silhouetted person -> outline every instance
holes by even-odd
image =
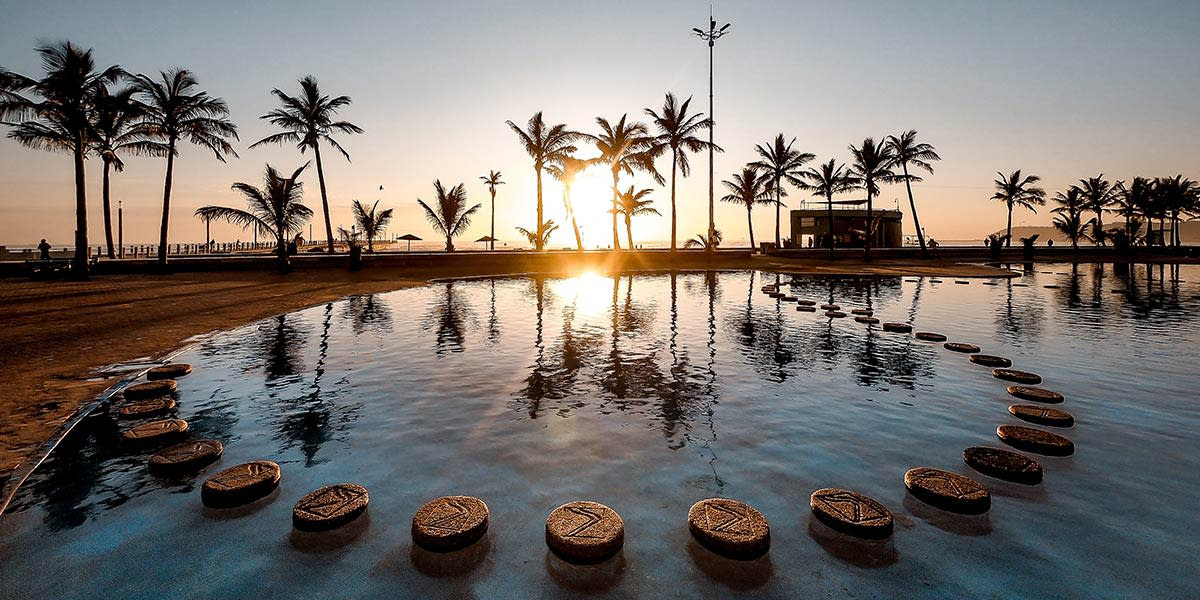
[[[46,239],[42,239],[37,247],[40,253],[40,260],[50,260],[50,255],[51,246]]]

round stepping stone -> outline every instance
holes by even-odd
[[[869,316],[873,315],[873,310],[869,309],[854,309],[850,311],[850,313],[856,315]]]
[[[760,288],[762,292],[769,292],[778,291],[777,287],[773,285],[767,285]]]
[[[963,475],[929,467],[918,467],[905,472],[904,483],[911,494],[925,503],[947,511],[965,514],[982,514],[990,509],[990,493],[983,485]]]
[[[768,522],[760,512],[747,504],[735,500],[725,499],[706,499],[695,503],[690,509],[688,515],[688,526],[692,535],[701,545],[718,554],[731,558],[748,560],[761,556],[769,550],[770,542],[770,532]]]
[[[770,298],[777,299],[783,298],[784,294],[780,292],[772,292],[768,294]]]
[[[1117,289],[1114,289],[1110,290],[1111,295],[1112,294],[1122,294],[1126,293],[1125,290]]]
[[[976,446],[967,448],[963,452],[963,461],[977,471],[985,475],[1006,481],[1028,485],[1034,485],[1040,483],[1043,478],[1043,470],[1041,465],[1034,459],[1012,451],[998,448]]]
[[[1051,456],[1068,456],[1074,453],[1074,446],[1071,440],[1057,434],[1024,426],[1008,425],[1001,425],[996,429],[997,436],[1006,443],[1018,449]]]
[[[785,302],[793,302],[797,301],[797,297],[788,295],[786,295],[781,298]]]
[[[605,505],[588,501],[576,501],[559,506],[547,516],[545,537],[548,547],[565,560],[580,562],[602,562],[615,554],[623,547],[624,529],[623,519],[614,511]]]
[[[428,502],[418,509],[413,518],[412,525],[412,536],[415,543],[428,550],[439,552],[453,551],[469,546],[483,537],[489,526],[489,509],[482,500],[469,496],[446,496]]]
[[[993,369],[992,373],[995,378],[1008,381],[1025,384],[1037,384],[1041,383],[1042,379],[1039,375],[1032,373],[1011,369],[1000,368]]]
[[[978,353],[981,349],[975,345],[966,343],[948,342],[942,345],[946,349],[957,352],[966,353]]]
[[[884,331],[900,333],[908,333],[912,331],[912,326],[905,323],[888,322],[883,324]]]
[[[174,393],[177,389],[177,383],[171,379],[150,381],[131,385],[123,390],[124,397],[129,400],[138,400],[159,397]]]
[[[855,321],[862,323],[869,324],[877,324],[881,321],[879,319],[869,316],[859,316],[855,317]]]
[[[173,410],[176,406],[176,401],[172,398],[168,396],[133,402],[125,403],[117,407],[116,411],[118,419],[139,419],[162,414]]]
[[[815,306],[816,302],[811,300],[801,299],[799,299],[796,301],[798,305],[811,306]]]
[[[188,375],[192,372],[192,365],[185,363],[172,363],[159,366],[150,369],[146,374],[147,380],[157,380],[174,379]]]
[[[123,432],[122,437],[127,442],[143,444],[149,444],[172,439],[181,435],[187,431],[188,425],[186,421],[179,419],[164,419],[150,422],[135,426]]]
[[[929,279],[930,283],[942,283],[943,281],[939,279]]]
[[[827,311],[835,311],[840,310],[840,306],[835,304],[821,304],[820,308]]]
[[[948,338],[942,334],[931,332],[917,332],[914,336],[918,339],[926,341],[939,342],[943,342]]]
[[[1028,386],[1014,385],[1007,388],[1009,394],[1020,399],[1052,404],[1062,403],[1065,398],[1061,393],[1043,388],[1032,386]]]
[[[806,305],[799,305],[796,307],[797,311],[806,312],[816,312],[816,306]]]
[[[367,509],[369,498],[368,490],[360,485],[349,483],[340,483],[319,488],[303,496],[293,508],[292,517],[294,528],[304,531],[327,531],[341,526],[354,520]]]
[[[223,454],[223,446],[220,441],[203,439],[178,444],[165,449],[152,456],[149,460],[149,467],[152,472],[165,473],[171,473],[194,472],[217,460]]]
[[[1014,404],[1009,406],[1008,411],[1013,415],[1023,420],[1038,424],[1059,427],[1071,427],[1074,423],[1074,419],[1071,414],[1061,410],[1039,406]]]
[[[1028,287],[1028,284],[1024,283],[1013,283],[1012,286],[1015,287]]]
[[[240,464],[221,471],[204,482],[201,492],[202,502],[207,506],[215,508],[225,508],[238,506],[252,502],[268,495],[278,486],[281,478],[281,470],[277,463],[263,460]]]
[[[968,357],[971,363],[989,367],[1010,367],[1012,364],[1011,360],[999,356],[983,354],[973,354]]]
[[[991,281],[986,281],[982,282],[982,285],[993,286],[997,286],[998,284],[997,282]]]
[[[874,499],[852,491],[835,488],[824,488],[813,493],[810,498],[810,508],[818,519],[833,529],[852,535],[869,538],[882,538],[890,536],[893,530],[893,518],[889,510]]]
[[[964,285],[969,285],[970,283],[969,281],[963,280],[955,280],[954,282],[955,284]]]
[[[846,313],[834,310],[831,310],[824,313],[826,317],[835,318],[843,318],[847,316]]]

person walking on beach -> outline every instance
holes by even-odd
[[[37,247],[40,253],[40,260],[50,260],[50,254],[51,246],[46,239],[42,239]]]

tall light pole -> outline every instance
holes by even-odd
[[[713,92],[713,49],[716,40],[727,34],[731,24],[727,23],[717,29],[717,22],[713,19],[710,5],[710,19],[707,31],[699,28],[693,28],[693,33],[706,42],[710,50],[709,75],[709,171],[708,194],[709,217],[708,238],[709,242],[707,251],[716,250],[712,241],[715,233],[714,204],[714,130],[715,126]]]

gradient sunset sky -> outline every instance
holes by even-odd
[[[478,176],[501,169],[508,184],[499,188],[497,237],[515,241],[514,226],[534,227],[534,169],[504,120],[522,124],[538,109],[551,121],[594,133],[596,116],[643,118],[642,108],[660,106],[665,92],[694,97],[692,109],[707,112],[707,48],[689,30],[706,24],[709,3],[692,1],[528,2],[175,2],[4,1],[0,26],[0,66],[33,77],[41,72],[33,48],[40,42],[66,39],[95,50],[97,63],[149,74],[178,65],[192,70],[204,89],[227,100],[241,132],[240,157],[224,164],[191,146],[176,163],[170,242],[203,242],[203,226],[191,213],[204,204],[245,205],[229,187],[234,181],[260,182],[265,162],[289,172],[305,160],[294,147],[247,149],[273,129],[257,118],[275,106],[272,87],[295,93],[298,78],[313,73],[326,93],[351,95],[354,102],[341,116],[365,128],[366,134],[340,138],[354,162],[324,154],[334,226],[351,224],[349,205],[356,198],[398,209],[392,231],[436,239],[415,201],[432,196],[432,180],[466,184],[471,201],[487,204],[488,194]],[[716,19],[734,26],[716,48],[717,142],[726,149],[716,160],[717,185],[754,157],[753,147],[781,132],[819,160],[848,160],[847,145],[913,128],[944,157],[933,175],[915,187],[922,224],[937,239],[977,239],[1004,226],[1004,207],[989,199],[996,170],[1022,169],[1042,176],[1050,194],[1085,176],[1200,175],[1200,1],[1009,1],[833,2],[764,1],[715,3]],[[74,205],[70,155],[28,150],[5,138],[0,141],[0,244],[70,243]],[[113,197],[125,200],[127,243],[156,241],[165,160],[134,158],[113,181]],[[604,167],[585,176],[575,193],[588,247],[609,243]],[[707,159],[701,154],[679,189],[682,240],[706,227]],[[88,164],[91,245],[103,243],[99,159]],[[744,209],[719,203],[716,218],[727,239],[746,239]],[[669,218],[636,219],[635,239],[666,240]],[[902,186],[888,186],[877,205],[905,208],[905,233],[913,229]],[[565,222],[559,186],[549,183],[544,197],[548,217]],[[306,203],[318,211],[313,229],[322,229],[315,169],[306,174]],[[773,212],[756,210],[756,236],[766,240],[773,230]],[[1048,210],[1015,213],[1014,224],[1048,224]],[[461,245],[487,233],[486,212],[476,219]],[[213,225],[218,240],[250,239],[228,225]],[[651,196],[665,216],[670,208],[666,187]],[[569,227],[556,233],[552,248],[572,244]]]

